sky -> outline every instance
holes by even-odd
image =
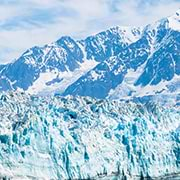
[[[144,26],[157,20],[175,13],[180,7],[180,0],[0,0],[0,64],[8,63],[16,59],[27,49],[36,45],[41,46],[55,41],[65,34],[76,39],[82,39],[89,35],[94,34],[107,29],[113,26]]]

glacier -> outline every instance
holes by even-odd
[[[158,179],[166,177],[168,179],[178,179],[180,176],[180,110],[178,106],[173,106],[163,107],[153,103],[148,102],[144,104],[129,102],[110,100],[100,100],[89,97],[76,97],[70,96],[64,97],[58,96],[50,96],[42,97],[20,92],[5,92],[0,94],[0,178],[25,179],[134,179]]]

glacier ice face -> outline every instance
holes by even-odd
[[[144,105],[128,102],[101,100],[97,100],[86,97],[42,97],[31,96],[21,93],[0,93],[0,173],[2,177],[22,178],[53,179],[70,179],[105,178],[110,179],[114,177],[134,179],[144,177],[159,177],[169,175],[180,176],[180,111],[178,107],[170,108],[161,108],[157,105],[148,103]]]

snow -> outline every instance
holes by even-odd
[[[26,53],[23,54],[23,56],[27,56],[32,55],[33,52],[32,49],[28,49]]]
[[[140,86],[136,86],[134,85],[139,76],[143,73],[146,62],[142,65],[135,71],[133,69],[129,69],[127,73],[124,78],[123,82],[114,89],[111,89],[109,93],[108,98],[113,99],[130,99],[133,97],[141,97],[151,95],[156,95],[160,94],[169,95],[177,95],[179,91],[179,88],[173,92],[167,87],[169,86],[178,83],[180,78],[179,76],[175,74],[172,80],[170,81],[163,80],[159,83],[156,85],[151,85],[149,84],[144,87],[139,85]]]
[[[25,63],[28,64],[35,65],[36,63],[35,59],[31,57],[26,57],[25,59]]]
[[[136,94],[135,92],[134,96],[138,96],[141,97],[147,95],[155,95],[159,93],[169,95],[174,95],[172,94],[176,95],[178,92],[178,90],[174,92],[172,92],[168,89],[168,85],[170,85],[174,83],[179,82],[180,77],[177,75],[175,75],[171,81],[166,81],[164,80],[159,83],[156,85],[148,85],[144,87],[137,87]]]
[[[85,60],[82,64],[79,63],[80,67],[80,68],[73,70],[75,71],[71,71],[59,72],[58,70],[48,71],[44,73],[41,73],[39,78],[33,83],[33,85],[28,88],[27,92],[31,94],[45,94],[49,93],[50,94],[56,92],[61,93],[70,85],[91,69],[95,67],[98,63],[97,61],[93,60]],[[57,77],[58,77],[63,80],[57,83],[53,83],[52,85],[49,86],[45,84],[50,81],[51,81]]]
[[[94,81],[98,79],[99,75],[100,74],[95,73],[97,72],[93,70],[91,72],[92,81]]]
[[[168,18],[169,22],[169,27],[173,29],[173,30],[180,31],[180,11],[179,9],[176,13]]]
[[[85,49],[84,44],[81,43],[83,42],[78,41],[76,42],[78,46],[79,46],[83,53],[84,57],[84,59],[87,59],[87,53]]]
[[[56,42],[48,44],[42,47],[38,47],[36,46],[26,51],[18,60],[18,64],[14,63],[4,66],[0,71],[1,78],[6,79],[3,81],[10,83],[11,86],[6,88],[19,89],[19,87],[27,90],[27,86],[31,85],[27,91],[31,94],[53,94],[54,92],[61,93],[81,77],[87,79],[82,76],[92,69],[88,81],[94,81],[103,78],[102,82],[106,82],[106,75],[108,78],[108,73],[107,73],[97,69],[102,66],[98,66],[95,72],[93,69],[98,63],[93,58],[97,58],[107,64],[111,72],[113,71],[114,75],[120,75],[122,70],[126,69],[126,63],[121,66],[117,64],[123,61],[129,59],[129,62],[136,63],[138,64],[137,53],[140,57],[146,50],[149,55],[146,60],[146,62],[151,58],[155,58],[158,53],[158,50],[163,50],[164,46],[175,51],[171,53],[168,51],[164,52],[164,55],[170,56],[178,54],[178,43],[174,37],[176,36],[168,33],[165,35],[166,30],[170,28],[180,31],[180,9],[173,15],[151,24],[144,27],[129,27],[117,26],[89,37],[84,40],[76,41],[72,40],[70,37],[64,38],[63,42],[68,46],[67,49],[60,44]],[[143,72],[141,67],[136,71],[129,69],[122,83],[114,89],[111,89],[109,93],[109,97],[130,98],[130,94],[140,97],[148,95],[155,95],[162,91],[162,94],[176,94],[178,90],[175,92],[171,92],[168,87],[169,85],[178,84],[178,77],[173,79],[172,82],[166,81],[161,81],[157,86],[147,85],[146,87],[134,86],[134,84],[137,79]],[[143,38],[147,39],[148,41],[147,47],[143,47],[139,49],[139,41],[132,46],[128,45],[139,40],[144,40]],[[29,81],[26,79],[27,75],[25,75],[26,69],[31,72],[32,71],[34,75]],[[69,62],[71,56],[72,54],[67,50],[72,50],[73,46],[78,48],[74,49],[76,53],[72,55],[73,62]],[[4,82],[0,84],[1,90],[6,89]],[[22,74],[22,78],[16,75],[17,68],[19,68],[19,74]],[[120,50],[118,45],[127,46],[127,48]],[[77,67],[77,63],[81,66],[73,71],[68,70]],[[127,55],[129,58],[123,57],[123,53]],[[162,35],[163,39],[162,41],[158,40],[161,36]],[[175,64],[173,63],[171,68],[175,68]],[[29,65],[28,66],[24,66],[23,62]],[[87,57],[91,57],[91,60],[87,60]],[[62,72],[65,68],[68,71]],[[9,82],[11,78],[14,82]],[[114,41],[107,45],[111,40]],[[93,47],[89,46],[92,42]],[[107,48],[110,47],[111,53]],[[118,53],[122,54],[119,57]],[[83,61],[83,64],[78,63]],[[116,70],[112,71],[114,67]],[[35,78],[39,75],[38,79]],[[127,51],[130,54],[126,54]],[[19,66],[22,62],[22,66]],[[49,69],[55,69],[50,71]]]
[[[127,73],[124,78],[123,82],[114,89],[111,89],[109,93],[108,97],[112,99],[117,99],[115,98],[124,99],[122,98],[128,99],[130,98],[129,94],[130,92],[134,93],[134,92],[138,91],[134,85],[134,84],[139,76],[141,75],[144,70],[144,68],[146,64],[146,62],[142,65],[135,71],[133,69],[129,69]]]
[[[142,33],[143,27],[137,27],[121,26],[117,26],[110,29],[110,30],[114,32],[118,32],[118,33],[125,43],[131,44],[131,43],[135,42],[141,37]]]
[[[28,88],[27,92],[31,93],[31,94],[35,93],[36,94],[40,91],[41,91],[46,88],[46,84],[45,83],[49,81],[50,81],[56,77],[58,72],[56,71],[48,71],[44,73],[41,73],[39,78],[33,83],[33,85]]]

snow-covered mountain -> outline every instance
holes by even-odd
[[[180,71],[180,11],[177,11],[174,15],[141,28],[114,27],[82,40],[75,40],[70,37],[65,36],[54,42],[41,47],[36,46],[28,50],[12,63],[5,65],[0,65],[0,179],[109,179],[139,179],[169,179],[178,180],[180,176]],[[58,95],[68,95],[63,97]]]
[[[76,41],[69,37],[63,37],[54,43],[46,45],[43,47],[34,47],[28,50],[19,58],[14,62],[2,67],[0,76],[1,78],[0,84],[1,90],[7,90],[22,89],[31,93],[37,93],[47,91],[53,92],[57,89],[58,92],[62,92],[71,84],[98,64],[102,62],[107,58],[112,56],[112,54],[116,54],[129,44],[136,39],[140,32],[135,29],[130,29],[122,28],[117,27],[98,34],[94,36],[91,36],[84,40],[80,41]],[[114,39],[112,42],[112,37]]]
[[[162,93],[175,93],[179,92],[180,74],[180,32],[173,28],[171,20],[173,18],[171,17],[159,21],[154,24],[146,26],[143,30],[139,39],[129,45],[121,51],[116,56],[112,56],[104,61],[103,63],[99,64],[94,68],[65,90],[65,94],[70,94],[87,95],[99,98],[103,98],[109,96],[113,97],[119,95],[120,98],[127,96],[137,96],[152,95]],[[180,25],[179,19],[176,23],[176,26]],[[179,16],[177,13],[177,19]]]
[[[33,94],[52,94],[57,93],[63,95],[74,95],[89,96],[99,98],[128,98],[148,96],[153,96],[159,94],[167,95],[172,93],[176,98],[179,93],[180,89],[180,10],[173,15],[141,28],[119,27],[114,27],[110,29],[88,37],[84,40],[75,40],[67,36],[61,38],[55,42],[41,47],[34,47],[28,50],[20,57],[15,61],[9,64],[0,66],[0,91],[15,90],[23,90]]]
[[[144,105],[127,102],[104,100],[96,100],[89,97],[74,97],[70,96],[65,98],[61,97],[47,97],[31,96],[21,93],[0,93],[0,179],[100,179],[130,179],[134,180],[138,179],[169,179],[178,180],[180,176],[180,125],[179,127],[180,112],[178,108],[174,107],[163,108],[149,102]]]

